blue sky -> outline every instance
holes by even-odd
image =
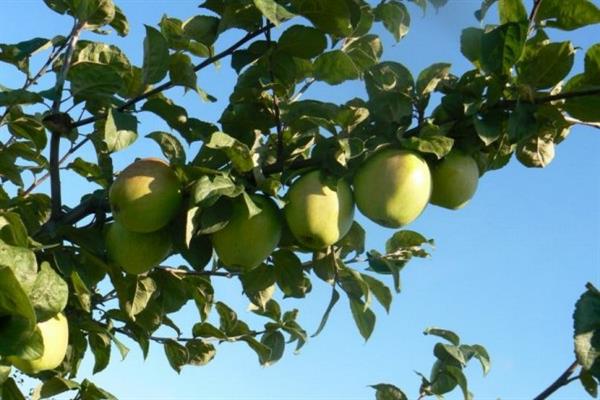
[[[492,370],[485,379],[475,363],[467,369],[471,389],[477,399],[530,399],[551,383],[573,360],[572,307],[588,281],[600,285],[600,131],[579,125],[559,147],[553,164],[542,170],[525,169],[514,159],[506,169],[484,175],[474,198],[466,208],[455,212],[431,206],[410,227],[437,241],[431,259],[414,261],[402,272],[403,292],[395,297],[389,316],[379,307],[375,332],[366,344],[357,332],[345,300],[338,303],[325,330],[294,356],[289,348],[281,361],[269,368],[260,367],[253,352],[242,344],[222,344],[214,361],[204,368],[185,367],[179,377],[168,365],[162,349],[154,345],[146,362],[133,342],[128,358],[121,363],[115,351],[111,367],[91,377],[92,358],[89,354],[80,373],[124,399],[372,399],[375,395],[367,385],[386,381],[403,388],[410,398],[416,398],[420,380],[413,371],[428,373],[433,360],[432,349],[436,339],[421,335],[424,328],[433,325],[455,330],[467,344],[480,343],[487,348],[492,358]],[[459,52],[460,31],[465,27],[479,25],[472,15],[480,1],[452,1],[437,14],[431,9],[424,18],[416,7],[412,7],[411,33],[397,45],[387,32],[380,31],[385,47],[384,59],[403,63],[415,74],[433,62],[451,62],[453,73],[460,74],[471,67]],[[122,47],[134,63],[141,64],[144,24],[155,25],[164,14],[184,19],[199,12],[197,0],[117,0],[130,20],[131,32],[127,38],[86,34],[86,39],[115,43]],[[11,43],[35,37],[69,33],[71,21],[48,10],[39,0],[3,0],[0,16],[0,42]],[[220,69],[210,68],[199,73],[199,86],[221,100],[213,104],[202,102],[197,95],[174,88],[168,94],[187,107],[190,115],[204,120],[217,121],[236,76],[225,59]],[[286,300],[281,303],[285,309],[300,308],[300,323],[312,334],[329,300],[330,288],[315,278],[312,291],[304,301]],[[114,156],[116,171],[124,167],[136,157],[161,155],[157,146],[143,135],[166,128],[162,122],[146,114],[141,114],[140,139],[133,146]],[[261,320],[251,316],[237,280],[214,281],[218,299],[232,305],[241,317],[260,327]],[[365,93],[361,81],[332,88],[323,84],[314,84],[305,97],[340,102]],[[569,38],[582,49],[577,53],[577,68],[581,69],[584,51],[600,36],[600,27],[591,27],[567,34],[549,30],[554,40]],[[66,204],[74,205],[91,187],[79,177],[63,174]],[[368,232],[368,248],[383,250],[384,241],[394,232],[358,218]],[[12,67],[0,66],[0,84],[17,87],[23,81]],[[555,394],[554,399],[581,399],[587,397],[577,382]],[[174,318],[189,330],[197,314],[190,306]],[[232,30],[218,44],[218,51],[243,34]],[[94,161],[91,146],[85,147],[79,156]],[[40,90],[50,86],[50,79],[41,83]],[[495,22],[494,8],[486,22]],[[447,398],[462,398],[457,390]]]

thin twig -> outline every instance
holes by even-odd
[[[217,271],[212,271],[206,270],[200,271],[190,270],[178,268],[161,268],[162,270],[175,275],[182,275],[205,276],[217,276],[221,277],[232,278],[240,275],[240,273],[233,272]]]
[[[265,26],[255,31],[248,33],[242,38],[222,52],[203,61],[194,67],[194,71],[197,72],[203,69],[221,59],[230,55],[240,47],[254,38],[262,34],[273,26],[273,24],[268,22]],[[119,111],[123,111],[127,109],[141,101],[153,96],[175,86],[174,82],[170,80],[144,93],[129,100],[116,109]],[[105,116],[93,116],[88,118],[80,120],[73,124],[73,128],[84,126],[106,118]]]
[[[556,391],[562,387],[567,385],[575,379],[570,379],[571,375],[575,372],[579,365],[575,360],[552,384],[532,400],[543,400],[547,398]]]
[[[600,129],[600,122],[596,122],[584,121],[574,118],[573,118],[566,115],[564,117],[565,121],[571,124],[576,124],[588,126],[598,129]]]
[[[542,3],[542,0],[534,0],[534,3],[529,16],[529,28],[528,32],[531,33],[533,30],[535,26],[535,20],[540,7]]]
[[[302,95],[306,92],[315,81],[315,79],[313,78],[309,78],[297,93],[290,99],[290,103],[292,103],[298,101]]]

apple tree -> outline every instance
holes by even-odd
[[[441,62],[411,73],[400,61],[385,60],[382,41],[374,29],[381,25],[399,42],[408,32],[412,13],[443,7],[448,0],[244,0],[204,1],[186,21],[165,15],[156,26],[146,25],[142,65],[134,65],[119,47],[101,42],[102,35],[128,35],[128,19],[113,0],[43,0],[49,11],[59,13],[72,28],[51,38],[24,38],[20,43],[0,44],[0,60],[23,73],[24,83],[0,82],[0,399],[23,399],[15,379],[16,369],[41,381],[32,398],[43,398],[73,390],[81,400],[114,398],[109,392],[76,375],[83,357],[94,357],[94,373],[107,368],[113,345],[125,356],[124,337],[136,341],[145,357],[153,341],[163,347],[167,362],[175,369],[209,364],[222,342],[242,342],[256,352],[261,365],[277,363],[287,346],[304,347],[309,335],[297,320],[299,309],[286,309],[285,298],[305,298],[315,284],[331,286],[331,297],[317,332],[321,332],[338,301],[345,296],[360,335],[368,340],[375,326],[374,301],[389,309],[394,292],[400,292],[400,272],[413,257],[427,257],[433,240],[406,228],[430,203],[453,210],[466,206],[484,175],[503,168],[514,155],[525,167],[542,168],[552,161],[557,146],[577,123],[600,127],[600,43],[585,50],[583,70],[573,71],[576,43],[552,40],[553,33],[600,23],[600,9],[589,0],[534,0],[529,11],[521,0],[484,0],[475,16],[481,21],[497,2],[499,24],[464,28],[459,47],[473,68],[460,76],[452,73],[451,65]],[[595,396],[600,375],[599,292],[590,284],[574,312],[576,362],[539,399],[572,381],[576,368],[586,391]],[[462,345],[456,333],[431,327],[425,332],[445,339],[433,349],[437,359],[430,376],[423,376],[419,397],[442,395],[458,387],[470,398],[463,368],[470,359],[478,359],[486,373],[490,357],[481,345]],[[196,119],[167,95],[177,86],[212,100],[197,84],[197,73],[223,63],[238,74],[222,114]],[[254,313],[264,318],[264,325],[251,327],[213,290],[214,279],[239,279]],[[363,81],[368,95],[338,104],[308,97],[315,81],[334,86],[354,79]],[[113,170],[112,155],[126,150],[136,140],[155,141],[165,159],[143,158],[121,171]],[[61,173],[67,169],[99,187],[71,207],[62,202]],[[396,230],[382,249],[365,251],[365,230],[354,219],[356,209],[378,224]],[[190,301],[197,306],[197,321],[180,327],[170,317]],[[137,123],[139,113],[151,113],[171,129],[157,132]],[[375,384],[377,399],[403,399],[405,394],[392,384]],[[82,146],[92,146],[98,158],[91,162],[76,156]],[[220,39],[230,30],[240,37],[227,47]],[[160,327],[172,328],[173,337],[157,336]],[[40,80],[52,76],[52,86],[39,87]],[[49,194],[39,188],[49,178]]]

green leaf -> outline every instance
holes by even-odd
[[[71,67],[67,75],[68,80],[71,82],[70,91],[77,101],[88,100],[101,100],[105,101],[124,87],[124,80],[121,71],[110,65],[93,63],[94,62],[79,62]]]
[[[555,145],[552,136],[542,135],[542,136],[535,135],[525,138],[518,143],[516,151],[516,158],[525,166],[531,168],[543,168],[549,165],[555,157]]]
[[[589,395],[595,398],[598,396],[598,382],[588,370],[582,370],[579,374],[579,380],[581,384]]]
[[[528,21],[528,14],[522,1],[523,0],[499,0],[499,6],[500,22],[503,24],[509,22],[519,22]]]
[[[93,369],[93,373],[95,374],[105,369],[108,365],[110,361],[111,345],[111,341],[110,337],[107,333],[101,332],[90,332],[88,338],[89,343],[95,360]]]
[[[600,22],[600,9],[592,1],[586,0],[544,0],[541,4],[536,16],[536,22],[539,24],[543,22],[547,26],[565,30],[572,30]]]
[[[391,291],[384,283],[377,279],[371,276],[364,274],[360,274],[368,286],[370,291],[384,308],[388,314],[390,309],[392,299],[392,295]]]
[[[475,344],[470,346],[470,349],[474,352],[474,357],[478,359],[481,365],[484,375],[487,375],[489,372],[491,364],[490,357],[487,351],[483,346]]]
[[[314,75],[317,80],[325,81],[331,85],[336,85],[346,81],[356,79],[360,77],[360,70],[349,55],[340,50],[335,50],[321,54],[315,61],[314,66]]]
[[[277,284],[287,298],[288,297],[303,298],[312,288],[310,281],[304,274],[301,261],[292,251],[281,249],[272,253],[271,255],[275,269],[275,273],[277,280]]]
[[[186,109],[175,104],[169,99],[162,97],[155,97],[150,99],[142,106],[142,110],[152,112],[164,120],[172,128],[180,132],[185,137],[188,130],[189,130],[188,121],[189,121]]]
[[[460,344],[460,339],[458,335],[452,331],[434,327],[430,327],[425,329],[423,333],[426,335],[432,335],[437,336],[443,338],[447,340],[454,345],[457,346]]]
[[[574,325],[574,331],[575,351],[577,360],[583,369],[587,370],[598,380],[600,380],[600,292],[590,283],[588,283],[586,292],[580,297],[575,306],[575,311],[573,315]]]
[[[132,124],[126,120],[126,114],[115,112],[114,115],[112,109],[109,108],[104,126],[103,139],[109,153],[116,152],[124,149],[133,143],[137,138],[137,133],[135,127],[131,126]]]
[[[117,400],[117,398],[110,393],[105,390],[98,387],[88,380],[84,379],[81,384],[81,388],[79,394],[81,400]]]
[[[213,338],[223,340],[225,340],[227,337],[224,332],[207,322],[200,322],[202,323],[197,323],[193,326],[192,333],[194,337]]]
[[[198,366],[202,366],[207,364],[214,359],[216,352],[215,347],[211,344],[199,339],[195,339],[186,342],[185,347],[187,350],[188,358],[186,363],[191,365]]]
[[[473,123],[479,137],[487,147],[488,146],[497,141],[502,135],[504,131],[504,125],[506,118],[505,112],[501,110],[491,110],[481,114],[477,114],[473,116]]]
[[[278,49],[293,56],[308,59],[314,58],[319,55],[325,50],[327,43],[325,35],[320,31],[311,27],[299,25],[293,25],[284,31],[278,41]]]
[[[600,85],[600,43],[594,45],[590,47],[586,53],[584,62],[585,70],[585,80],[590,83],[596,85]]]
[[[162,152],[167,158],[171,164],[176,165],[181,165],[185,164],[186,158],[185,151],[183,147],[176,137],[166,132],[159,131],[155,131],[145,136],[152,139],[160,146]]]
[[[176,341],[171,339],[169,339],[164,342],[164,348],[165,354],[170,365],[177,373],[181,373],[181,367],[188,363],[189,353],[187,348]]]
[[[268,360],[271,353],[271,349],[254,338],[252,337],[244,337],[239,340],[246,342],[248,345],[257,355],[262,366],[264,360]]]
[[[334,285],[332,288],[332,295],[327,307],[322,317],[319,325],[315,333],[310,336],[312,337],[317,336],[324,328],[327,322],[331,312],[333,308],[338,301],[340,296]]]
[[[97,183],[104,188],[108,188],[108,182],[99,166],[96,164],[88,162],[79,157],[77,157],[74,161],[68,164],[66,168],[71,170],[81,176],[85,178],[90,182],[94,182]]]
[[[144,40],[144,55],[142,72],[143,76],[143,82],[146,84],[156,83],[162,80],[165,76],[169,67],[169,53],[167,40],[165,38],[158,30],[145,24],[146,32],[146,36]]]
[[[6,244],[18,247],[27,247],[29,244],[29,239],[27,230],[19,214],[12,212],[0,212],[0,239],[6,243]]]
[[[351,13],[348,4],[345,0],[291,0],[292,11],[297,14],[301,15],[308,19],[315,27],[323,32],[339,37],[345,37],[351,34],[353,29],[351,18]]]
[[[369,385],[376,390],[376,400],[408,400],[408,397],[404,393],[404,392],[394,385],[381,383],[374,385]]]
[[[68,298],[68,287],[65,281],[52,268],[48,262],[42,262],[36,279],[32,288],[29,296],[36,313],[36,317],[38,322],[44,321],[54,316],[63,310],[66,306]]]
[[[127,19],[125,15],[119,7],[115,5],[115,12],[114,17],[110,23],[110,26],[115,29],[115,30],[119,36],[124,37],[129,33],[129,24]]]
[[[4,400],[26,400],[25,396],[21,392],[15,382],[13,378],[8,378],[1,387],[1,395],[0,397]]]
[[[482,40],[484,33],[483,29],[470,27],[462,31],[460,40],[461,46],[461,50],[462,54],[478,68],[479,68],[481,64],[482,52]]]
[[[531,85],[535,88],[542,89],[549,88],[557,84],[568,75],[573,65],[575,50],[569,41],[557,43],[550,43],[530,49],[528,43],[524,56],[517,65],[518,78],[519,82]]]
[[[171,55],[169,65],[169,74],[171,82],[175,85],[183,86],[185,89],[197,90],[197,76],[191,60],[189,56],[180,52],[178,52]]]
[[[376,35],[367,35],[353,39],[347,42],[344,50],[352,60],[354,64],[361,72],[361,73],[379,62],[381,56],[383,52],[383,47],[380,38]]]
[[[499,0],[482,0],[480,9],[477,10],[474,14],[477,20],[481,23],[485,16],[492,5],[498,1]]]
[[[535,117],[536,106],[530,103],[518,103],[511,114],[508,120],[508,134],[511,141],[515,142],[528,137],[538,131],[538,123]]]
[[[512,22],[501,25],[482,35],[481,42],[481,63],[483,68],[490,73],[503,75],[507,75],[510,69],[519,59],[522,53],[527,33],[528,25],[524,23],[514,23]]]
[[[241,172],[246,172],[252,170],[254,163],[249,147],[245,144],[223,132],[214,132],[206,146],[212,149],[222,150],[232,162],[234,168]]]
[[[123,308],[129,317],[135,320],[137,315],[141,313],[148,305],[157,290],[157,284],[150,276],[136,276],[131,281],[128,288]]]
[[[4,44],[0,44],[0,61],[11,64],[18,68],[23,73],[28,74],[30,56],[37,52],[49,47],[52,43],[50,40],[38,37],[10,45]]]
[[[115,7],[112,0],[77,0],[72,2],[71,10],[74,16],[80,20],[86,22],[86,24],[94,26],[102,26],[110,23],[114,19],[115,13]]]
[[[394,62],[387,61],[378,64],[369,69],[365,74],[365,83],[368,94],[371,99],[389,94],[412,94],[415,85],[414,80],[409,70],[401,64]]]
[[[356,325],[362,337],[367,341],[373,332],[376,320],[376,316],[370,308],[365,308],[365,303],[361,300],[350,296],[348,297],[352,314]]]
[[[463,393],[464,400],[471,400],[471,396],[468,390],[466,377],[464,375],[462,369],[451,365],[447,365],[445,371],[454,378],[461,389]]]
[[[410,15],[407,8],[404,4],[394,0],[387,2],[380,2],[378,6],[374,9],[374,13],[376,21],[382,21],[384,26],[394,37],[397,42],[405,36],[408,32],[410,24]]]
[[[261,338],[261,343],[270,349],[270,353],[268,358],[261,360],[261,365],[269,366],[275,363],[281,359],[283,355],[285,347],[285,339],[283,335],[280,331],[269,331],[264,334]]]
[[[22,89],[12,90],[0,91],[0,106],[11,107],[17,105],[35,104],[43,102],[43,98],[39,94],[35,93]]]
[[[29,139],[35,146],[38,152],[44,149],[47,143],[47,133],[42,123],[36,119],[27,116],[23,116],[9,121],[8,126],[9,132],[19,138]]]
[[[413,136],[406,138],[402,138],[400,141],[403,147],[408,149],[415,150],[421,153],[425,153],[434,154],[439,159],[441,159],[450,152],[454,144],[454,139],[438,134],[434,131],[429,134],[424,134],[420,136]]]
[[[600,95],[589,95],[585,96],[577,96],[566,99],[563,106],[564,110],[568,112],[573,117],[583,121],[596,122],[600,122],[600,114],[597,112],[600,107]],[[597,89],[597,85],[587,83],[587,76],[583,74],[578,74],[571,78],[563,88],[563,92],[576,92],[591,89]]]
[[[187,37],[205,45],[208,46],[212,45],[215,41],[217,37],[217,33],[220,19],[212,16],[199,15],[190,18],[182,24],[183,32]]]
[[[433,64],[422,71],[419,75],[417,79],[416,88],[417,94],[421,96],[426,96],[435,90],[439,82],[445,78],[449,73],[450,68],[452,64],[444,63],[437,63]]]
[[[0,266],[6,266],[12,269],[15,276],[27,294],[30,292],[35,282],[37,274],[37,264],[35,255],[30,249],[14,246],[10,246],[0,240]]]
[[[444,362],[450,362],[450,363],[454,360],[458,361],[462,366],[466,365],[466,361],[463,354],[458,346],[454,345],[450,345],[441,343],[437,343],[434,347],[434,355],[440,360]]]
[[[274,24],[277,25],[295,16],[281,5],[274,0],[253,0],[254,5],[258,8],[265,17]]]
[[[55,376],[45,381],[42,385],[40,392],[41,398],[49,398],[68,391],[72,390],[76,390],[80,388],[80,386],[77,382],[57,376]]]
[[[35,313],[32,304],[15,276],[12,269],[1,265],[0,261],[0,315],[4,315],[0,320],[0,335],[3,339],[0,343],[0,355],[11,355],[20,353],[32,334],[35,327],[36,321]],[[40,342],[39,347],[33,349],[38,357],[42,355],[43,347]]]

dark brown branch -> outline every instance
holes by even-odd
[[[600,87],[594,87],[594,88],[569,92],[564,92],[552,95],[542,96],[534,98],[530,103],[537,104],[543,104],[548,103],[554,101],[563,100],[582,97],[600,95]],[[520,100],[501,100],[492,107],[497,108],[511,108],[515,106]],[[528,101],[522,100],[520,102],[526,102]]]
[[[194,67],[194,71],[197,72],[216,62],[217,61],[230,55],[240,47],[254,38],[264,33],[274,25],[268,22],[265,26],[253,32],[249,32],[242,38],[222,52],[203,61]],[[172,81],[168,81],[140,95],[129,100],[116,109],[119,111],[123,111],[128,109],[132,106],[143,100],[147,99],[155,95],[175,86],[175,85]],[[90,124],[105,118],[102,116],[93,116],[76,122],[72,125],[75,128]]]
[[[62,132],[58,129],[51,130],[49,170],[51,182],[51,220],[54,221],[60,219],[61,215],[62,202],[61,195],[59,150],[60,148],[60,140]],[[68,45],[64,55],[63,65],[60,72],[57,77],[54,100],[52,108],[52,114],[57,115],[60,109],[62,93],[71,62],[79,36],[85,25],[85,22],[76,21],[72,31],[68,40]]]
[[[567,385],[575,379],[570,378],[575,371],[579,365],[575,360],[559,377],[558,379],[532,400],[543,400],[547,398],[552,394],[562,387]]]

